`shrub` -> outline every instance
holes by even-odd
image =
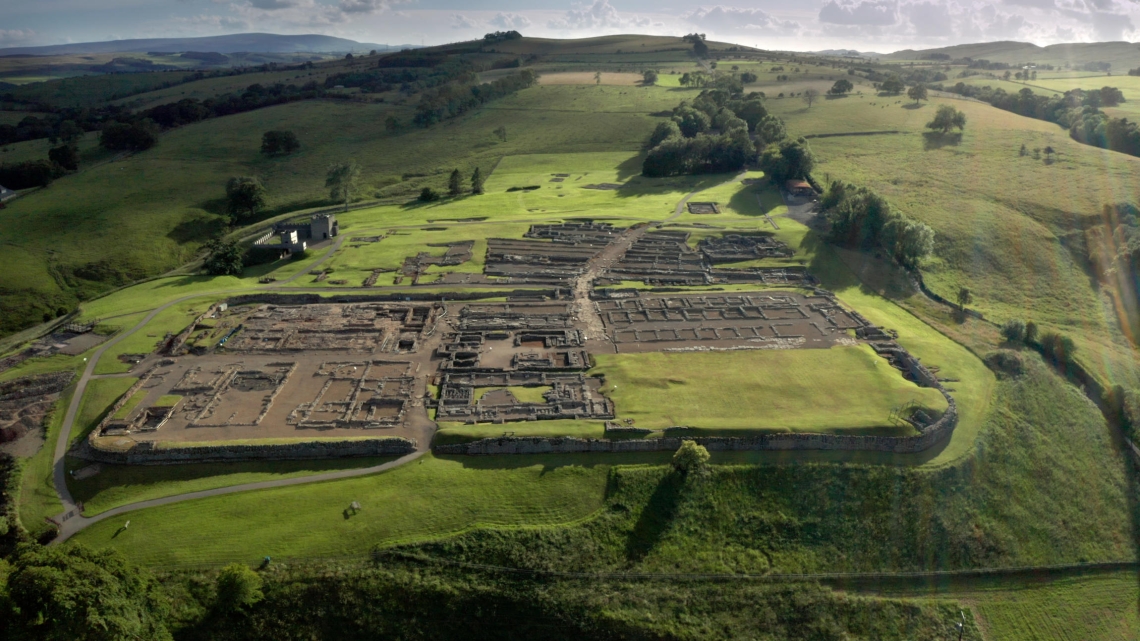
[[[244,565],[236,563],[225,566],[221,571],[216,581],[217,599],[216,603],[220,610],[235,610],[255,604],[263,598],[261,578],[252,570]]]
[[[1032,321],[1026,323],[1024,337],[1025,343],[1030,344],[1034,343],[1038,337],[1038,327],[1036,323]]]
[[[123,123],[113,122],[106,125],[103,130],[100,139],[100,143],[105,149],[120,151],[140,151],[151,148],[158,142],[159,128],[152,120],[145,119],[132,123]]]
[[[1040,342],[1044,355],[1056,364],[1069,364],[1074,362],[1076,347],[1071,338],[1062,334],[1055,332],[1047,332],[1041,336]]]
[[[429,187],[424,187],[419,196],[418,195],[418,200],[422,202],[433,202],[440,199],[440,195],[436,191]]]
[[[267,131],[263,135],[261,153],[267,155],[287,155],[299,149],[300,144],[296,136],[292,131],[282,130]]]
[[[1024,322],[1018,319],[1014,319],[1004,323],[1000,329],[1001,334],[1008,342],[1015,343],[1019,343],[1025,341],[1026,330],[1026,326]]]
[[[1020,377],[1024,372],[1024,364],[1020,356],[1017,352],[1006,350],[1000,350],[988,354],[984,359],[985,364],[992,370],[1001,375],[1012,377]]]
[[[63,174],[61,169],[50,161],[38,160],[12,164],[0,165],[0,184],[10,189],[16,190],[47,186],[56,178]]]
[[[702,469],[709,461],[710,455],[707,449],[694,441],[688,440],[684,440],[681,445],[674,455],[672,462],[675,469],[681,473],[685,474]]]

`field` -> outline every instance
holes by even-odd
[[[502,465],[471,459],[443,459],[428,455],[413,463],[379,475],[346,481],[305,485],[282,490],[236,494],[219,499],[193,501],[131,514],[131,529],[117,534],[120,519],[104,521],[84,531],[79,540],[98,546],[111,545],[129,547],[131,556],[150,565],[168,566],[223,561],[253,562],[266,554],[275,558],[362,555],[374,545],[455,534],[477,526],[505,529],[563,525],[586,518],[601,507],[608,471],[616,459],[584,460],[580,457],[513,457]],[[343,514],[353,500],[361,503],[361,512],[350,516]],[[191,532],[182,526],[189,517],[195,524]],[[294,515],[286,522],[278,517],[283,513]],[[263,509],[268,502],[274,506],[272,510]]]
[[[904,429],[891,426],[886,418],[892,409],[912,400],[937,412],[945,410],[945,402],[936,390],[915,386],[889,367],[866,346],[799,350],[762,350],[696,353],[652,353],[598,356],[599,373],[606,375],[607,394],[616,401],[620,418],[633,418],[638,427],[656,428],[682,426],[714,431],[752,429],[779,431],[846,432],[866,433],[875,428],[894,434],[914,433],[909,425]]]

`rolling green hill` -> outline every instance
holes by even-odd
[[[929,59],[931,54],[946,54],[952,59],[968,58],[981,59],[1011,64],[1024,63],[1049,64],[1059,68],[1077,67],[1090,62],[1111,62],[1113,72],[1123,75],[1128,69],[1140,66],[1140,49],[1134,43],[1124,42],[1080,43],[1059,44],[1042,47],[1034,44],[1010,41],[995,42],[959,45],[939,48],[916,50],[906,49],[882,56],[883,61],[918,60]]]

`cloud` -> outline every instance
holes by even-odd
[[[388,2],[385,0],[341,0],[337,8],[343,13],[350,14],[368,14],[382,11],[388,7]]]
[[[935,2],[916,2],[905,7],[905,12],[914,29],[916,35],[924,37],[944,37],[953,34],[953,23],[950,9],[944,4],[939,4]]]
[[[688,21],[693,24],[717,33],[722,33],[746,31],[767,31],[788,33],[790,35],[801,28],[798,22],[781,20],[760,9],[751,9],[715,6],[711,8],[701,8],[683,17]]]
[[[211,15],[203,15],[188,17],[179,17],[173,18],[174,22],[185,24],[197,27],[204,27],[210,30],[238,31],[250,28],[250,23],[243,19],[225,16]]]
[[[29,29],[14,29],[8,30],[0,29],[0,43],[5,45],[16,44],[29,41],[36,36],[36,32]]]
[[[1096,11],[1090,14],[1090,20],[1097,39],[1101,41],[1117,41],[1124,40],[1124,33],[1136,31],[1131,19],[1128,15]]]
[[[1007,5],[1029,7],[1047,10],[1057,9],[1057,5],[1055,0],[1003,0],[1003,3]]]
[[[452,19],[451,28],[456,29],[476,29],[480,27],[481,23],[461,14],[453,14]]]
[[[864,0],[856,2],[850,2],[846,1],[842,4],[836,0],[831,0],[820,9],[819,18],[820,22],[841,25],[853,25],[886,26],[896,24],[897,20],[898,4],[889,0]]]
[[[562,17],[551,20],[547,26],[552,29],[571,30],[579,30],[613,28],[620,28],[626,24],[614,7],[609,4],[609,0],[595,0],[592,5],[570,10]]]
[[[516,30],[530,26],[531,22],[528,18],[519,14],[501,12],[489,20],[489,24],[504,30]]]
[[[249,0],[249,5],[255,8],[265,10],[273,10],[286,9],[294,7],[298,4],[297,0]]]

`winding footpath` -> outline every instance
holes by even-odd
[[[107,350],[140,330],[162,312],[179,303],[196,298],[236,293],[230,289],[193,293],[167,302],[153,309],[133,327],[119,334],[99,347],[90,358],[77,383],[56,441],[53,460],[53,482],[63,507],[63,512],[52,519],[59,524],[59,533],[50,545],[62,543],[90,525],[137,510],[192,500],[249,491],[285,487],[309,483],[359,477],[389,470],[417,459],[428,451],[429,443],[418,443],[416,451],[392,461],[376,466],[335,471],[303,476],[242,484],[174,495],[122,505],[90,517],[82,514],[68,487],[65,457],[72,444],[72,432],[88,383],[94,379],[131,376],[127,374],[98,375],[94,373],[98,363]],[[597,268],[615,261],[649,228],[647,224],[624,231],[619,237],[619,242],[612,243],[593,264]],[[285,287],[321,266],[339,250],[347,237],[342,234],[319,260],[283,281],[255,287],[252,291],[271,291]],[[685,204],[698,193],[714,187],[740,181],[742,173],[723,183],[693,191],[683,197],[670,217],[655,225],[659,227],[683,215]],[[586,292],[582,289],[594,279],[579,278],[575,285],[575,299],[579,298]],[[339,288],[335,291],[383,291],[388,288]],[[577,300],[580,306],[579,313],[588,322],[591,310],[581,307]]]

